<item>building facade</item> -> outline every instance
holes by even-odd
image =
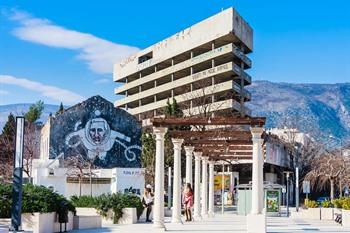
[[[112,103],[99,96],[94,96],[86,100],[65,110],[63,113],[50,117],[42,129],[40,138],[40,159],[56,159],[63,156],[65,160],[70,158],[79,156],[83,160],[89,161],[93,163],[94,167],[99,168],[131,167],[141,168],[141,125],[136,118],[125,111],[114,107]]]
[[[50,117],[41,130],[40,139],[40,159],[33,159],[32,170],[32,180],[33,184],[49,187],[67,197],[74,195],[91,195],[96,196],[106,193],[113,193],[117,192],[141,194],[144,186],[144,170],[141,166],[141,124],[136,118],[122,109],[114,108],[114,104],[99,96],[94,96]]]
[[[251,68],[252,62],[247,56],[253,49],[253,30],[233,8],[229,8],[163,40],[133,55],[114,66],[114,81],[123,84],[115,89],[115,95],[123,95],[115,102],[115,106],[123,108],[133,115],[138,116],[139,121],[163,114],[163,110],[169,99],[175,98],[185,115],[195,115],[212,112],[245,116],[252,113],[243,104],[251,99],[251,95],[244,87],[251,84],[251,78],[245,70]]]

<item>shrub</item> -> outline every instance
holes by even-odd
[[[345,198],[347,199],[344,199],[342,204],[342,208],[346,210],[350,210],[350,198]]]
[[[95,197],[87,196],[81,196],[79,197],[74,195],[70,198],[72,203],[75,207],[80,207],[95,208],[97,205],[97,199]]]
[[[31,213],[38,212],[42,213],[57,212],[63,207],[61,206],[66,206],[69,211],[75,212],[75,208],[73,204],[61,195],[43,186],[38,186],[30,184],[25,184],[27,185],[23,185],[22,202],[22,213]],[[0,208],[0,216],[4,218],[8,218],[11,216],[12,196],[12,186],[5,184],[0,184],[0,201],[1,199]]]
[[[321,201],[321,206],[324,208],[329,208],[333,207],[332,202],[330,201],[323,201],[322,203]]]
[[[312,200],[308,200],[307,205],[308,208],[317,208],[318,207],[318,203],[316,201]]]
[[[12,195],[12,186],[8,184],[0,184],[0,218],[10,218],[11,216]]]
[[[343,202],[343,198],[337,198],[339,199],[334,199],[333,202],[333,204],[335,208],[342,208]]]
[[[118,193],[112,194],[103,194],[97,197],[83,196],[79,197],[75,196],[72,196],[71,199],[73,203],[76,207],[92,207],[97,209],[102,216],[107,217],[108,211],[112,210],[114,214],[113,217],[113,223],[117,223],[122,216],[122,208],[136,208],[137,212],[137,219],[141,216],[144,208],[139,197],[135,195],[126,194]]]

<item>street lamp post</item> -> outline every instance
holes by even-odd
[[[22,182],[23,174],[23,156],[24,134],[24,124],[25,120],[24,117],[16,117],[16,127],[15,150],[14,160],[13,183],[13,188],[12,193],[13,201],[12,199],[11,222],[11,230],[15,232],[21,230],[21,218],[22,196],[22,186],[23,180]]]
[[[286,175],[287,184],[286,187],[287,191],[286,189],[286,197],[287,213],[287,217],[289,217],[289,180],[290,174],[294,173],[290,171],[284,171],[283,173],[287,174]]]
[[[295,158],[295,189],[295,202],[296,210],[298,213],[299,209],[299,156],[299,147],[297,146],[295,146],[296,151]]]

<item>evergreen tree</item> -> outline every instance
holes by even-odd
[[[171,108],[171,112],[172,114],[170,115],[174,116],[179,117],[183,115],[182,111],[179,106],[175,98],[173,96]]]
[[[169,100],[170,99],[167,99],[167,103],[165,104],[167,104],[164,111],[165,111],[165,115],[168,116],[172,116],[172,105]]]
[[[35,123],[38,119],[40,119],[42,112],[44,108],[44,102],[40,100],[34,104],[31,105],[28,111],[25,115],[26,122],[27,121],[31,123]]]
[[[65,111],[64,106],[63,108],[63,104],[61,101],[58,111],[57,110],[56,115],[61,114]]]
[[[3,136],[7,136],[7,137],[9,136],[14,137],[15,131],[15,126],[16,124],[14,115],[11,112],[8,117],[8,119],[6,123],[3,128],[2,133]]]
[[[177,117],[181,117],[183,115],[182,111],[179,106],[175,98],[172,98],[172,102],[171,104],[168,98],[167,103],[167,104],[164,111],[165,111],[165,115],[168,116]]]

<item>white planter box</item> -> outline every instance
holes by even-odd
[[[350,228],[350,210],[342,210],[342,225],[346,228]]]
[[[111,225],[109,224],[114,224],[113,221],[113,217],[114,215],[113,210],[110,209],[107,213],[107,216],[105,217],[102,216],[102,224],[106,225],[105,224]]]
[[[123,213],[122,217],[119,219],[117,223],[120,224],[133,224],[137,223],[137,212],[136,208],[125,208],[121,210],[123,211]],[[109,210],[107,214],[107,217],[103,217],[102,219],[102,223],[105,224],[114,224],[113,222],[113,218],[114,214],[112,210]]]
[[[321,220],[334,220],[334,208],[321,208]]]
[[[122,217],[118,220],[118,224],[133,224],[137,223],[137,212],[136,208],[126,208],[122,209],[123,213]]]
[[[92,208],[87,208],[77,207],[76,210],[76,216],[98,216],[100,215],[98,211],[96,210],[98,209]]]
[[[76,229],[88,229],[101,228],[102,226],[102,219],[100,215],[82,216],[82,215],[80,216],[74,216],[73,224],[73,228]]]
[[[316,220],[320,220],[321,218],[321,213],[320,208],[309,208],[302,211],[302,218]]]
[[[57,214],[54,212],[50,213],[26,213],[22,214],[22,229],[26,231],[31,231],[34,233],[48,233],[59,232],[60,230],[60,225],[57,221]],[[66,225],[67,232],[68,231],[73,229],[73,214],[69,212],[68,217],[68,222]],[[64,224],[62,224],[62,228],[64,231]]]

